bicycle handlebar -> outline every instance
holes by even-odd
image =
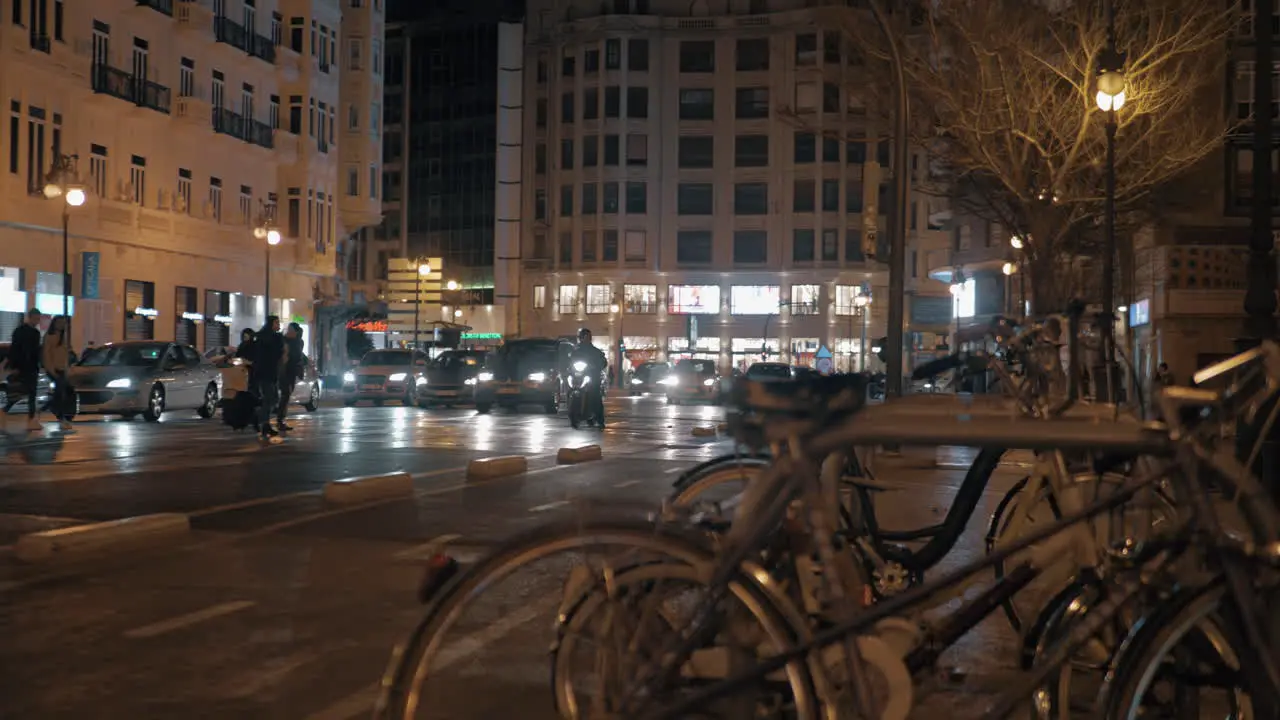
[[[916,368],[912,373],[912,380],[922,380],[931,378],[948,371],[961,367],[964,363],[964,359],[958,354],[952,354],[945,357],[935,359]]]

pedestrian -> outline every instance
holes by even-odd
[[[66,317],[58,316],[52,320],[44,338],[41,355],[41,361],[46,372],[54,383],[54,394],[51,400],[50,406],[61,430],[70,431],[72,426],[70,421],[74,399],[69,386],[68,373],[70,353],[66,331]]]
[[[251,328],[243,328],[240,337],[240,344],[236,347],[233,357],[242,361],[246,371],[246,387],[245,392],[254,397],[257,403],[261,403],[255,370],[256,338],[256,332]],[[260,432],[259,412],[255,410],[252,417],[251,425],[255,432]]]
[[[302,332],[301,326],[295,322],[291,322],[284,337],[285,353],[284,366],[281,374],[279,407],[277,414],[277,428],[282,432],[287,432],[294,429],[285,422],[288,408],[296,385],[303,377],[304,369],[304,359]]]
[[[1165,387],[1171,386],[1175,384],[1173,377],[1166,362],[1160,362],[1156,371],[1152,378],[1152,385],[1153,391]]]
[[[285,357],[285,344],[280,332],[279,318],[273,315],[268,317],[267,321],[257,334],[255,342],[254,372],[261,402],[258,419],[261,438],[265,441],[278,437],[279,433],[270,423],[272,413],[278,409],[280,380],[282,367]]]
[[[27,392],[28,416],[27,430],[39,432],[42,428],[37,418],[38,408],[37,402],[38,380],[40,371],[41,339],[38,327],[43,315],[40,310],[33,308],[28,311],[24,323],[13,331],[8,359],[9,370],[11,377],[8,385],[10,389],[4,410],[7,414],[20,397],[20,393],[12,392],[16,385]]]

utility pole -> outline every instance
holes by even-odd
[[[1277,308],[1275,259],[1273,254],[1272,211],[1271,201],[1275,193],[1272,176],[1273,169],[1269,161],[1273,148],[1273,120],[1271,107],[1276,100],[1272,88],[1274,54],[1273,49],[1272,25],[1275,13],[1272,2],[1255,0],[1253,24],[1254,57],[1253,114],[1253,197],[1244,307],[1246,317],[1243,336],[1238,342],[1241,350],[1252,347],[1262,340],[1275,337],[1276,329],[1274,316]]]

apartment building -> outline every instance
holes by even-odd
[[[362,177],[380,175],[377,131],[339,141],[338,112],[345,101],[368,108],[370,95],[381,90],[371,68],[349,72],[339,59],[348,24],[370,34],[381,32],[380,0],[44,0],[38,3],[7,3],[0,21],[0,95],[9,105],[8,122],[0,133],[0,334],[6,334],[27,306],[60,315],[65,292],[73,315],[74,345],[136,339],[177,340],[208,348],[233,342],[242,328],[260,326],[268,313],[311,327],[316,300],[336,296],[341,243],[379,217],[377,196],[347,197],[339,168],[360,162]],[[58,182],[85,190],[88,199],[77,207],[41,192],[60,157],[68,164]],[[67,228],[67,275],[63,276],[63,215]],[[279,232],[279,245],[269,246],[267,229]]]
[[[812,4],[803,0],[733,0],[711,15],[707,3],[676,0],[534,1],[529,4],[525,39],[520,314],[520,333],[560,335],[589,326],[601,347],[624,350],[628,361],[704,357],[737,368],[765,358],[812,365],[824,350],[839,368],[881,367],[869,346],[886,331],[888,272],[882,260],[887,258],[891,143],[884,129],[871,122],[853,81],[860,69],[841,37],[818,26]],[[909,293],[947,294],[944,286],[915,271],[920,242],[946,243],[945,208],[937,199],[916,197],[910,211]]]

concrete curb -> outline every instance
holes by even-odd
[[[691,434],[695,437],[711,437],[715,436],[719,433],[715,427],[703,426],[696,426],[692,428]]]
[[[527,458],[523,456],[498,456],[494,457],[477,459],[470,461],[467,470],[467,480],[473,480],[492,479],[522,474],[526,473],[528,468]]]
[[[14,546],[14,555],[23,562],[40,563],[127,549],[167,544],[190,533],[190,523],[187,515],[175,513],[161,513],[68,527],[26,534],[19,537]]]
[[[575,464],[598,460],[602,460],[602,448],[598,445],[584,445],[586,446],[560,448],[557,453],[557,464]]]
[[[326,503],[334,505],[350,505],[396,497],[409,497],[413,495],[414,487],[410,474],[405,472],[396,472],[381,475],[354,477],[326,482],[323,491],[323,496]]]

